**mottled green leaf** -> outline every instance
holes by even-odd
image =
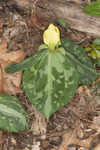
[[[59,20],[58,18],[56,22],[62,27],[66,28],[66,23],[65,19],[61,18],[59,18]]]
[[[100,2],[93,2],[89,4],[83,9],[84,12],[90,15],[95,16],[100,16]]]
[[[45,47],[42,47],[42,50],[39,51],[30,57],[21,62],[17,64],[11,64],[6,67],[5,70],[7,73],[13,73],[18,72],[24,70],[28,68],[34,64],[38,63],[37,62],[37,60],[41,59],[41,55],[44,55],[43,51],[45,50],[43,48]]]
[[[80,75],[80,79],[79,83],[81,84],[88,85],[86,84],[91,84],[98,76],[98,74],[95,68],[90,60],[87,56],[86,53],[85,53],[83,48],[82,48],[78,45],[72,42],[72,41],[65,38],[63,39],[62,40],[62,46],[66,49],[67,53],[66,52],[67,58],[69,58],[71,62],[73,62],[74,65]]]
[[[2,129],[6,130],[10,132],[15,132],[22,131],[28,129],[27,118],[27,117],[26,113],[24,109],[17,98],[13,97],[9,95],[0,94],[0,129]]]
[[[66,104],[67,104],[74,94],[78,84],[78,81],[79,77],[77,72],[70,60],[66,57],[66,53],[64,49],[63,48],[59,48],[54,51],[46,50],[45,51],[44,55],[42,55],[41,60],[42,61],[38,60],[36,65],[31,66],[30,68],[24,71],[23,78],[23,84],[24,90],[31,103],[41,112],[42,112],[47,119],[57,110],[62,106],[63,106]]]

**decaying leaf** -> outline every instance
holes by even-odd
[[[62,141],[58,149],[56,150],[69,150],[69,144],[70,146],[72,145],[81,147],[87,150],[99,150],[100,148],[100,111],[99,106],[95,108],[96,107],[94,106],[90,106],[95,104],[92,102],[93,96],[91,92],[88,87],[84,86],[82,86],[78,88],[77,92],[81,97],[82,98],[77,100],[79,101],[77,105],[78,105],[77,110],[72,107],[71,106],[71,110],[73,110],[78,117],[75,123],[75,120],[74,123],[74,128],[68,128],[64,134],[62,136]],[[92,119],[91,122],[87,115],[88,113],[92,115],[93,115],[93,112],[96,112],[96,116],[92,116]],[[88,103],[84,101],[87,101],[88,98]],[[83,109],[83,114],[82,111],[82,107]],[[96,108],[98,108],[98,111],[95,110],[97,110]],[[79,111],[78,109],[79,106]],[[85,114],[85,118],[84,116]],[[96,101],[95,102],[96,104]],[[76,106],[75,107],[76,109]]]
[[[61,144],[58,150],[67,150],[68,146],[72,144],[76,145],[80,145],[80,146],[88,148],[89,146],[89,142],[86,140],[84,140],[80,141],[77,137],[76,130],[72,130],[68,129],[70,130],[68,131],[63,135],[63,139]]]
[[[32,110],[34,113],[35,118],[32,124],[31,129],[35,136],[36,135],[41,135],[43,140],[44,139],[46,138],[46,132],[47,124],[45,119],[43,115],[42,116],[42,112],[41,114],[35,107],[32,107]]]
[[[92,150],[100,150],[100,144],[99,144]]]
[[[22,75],[22,72],[15,73],[13,74],[9,74],[4,71],[4,69],[8,64],[17,63],[18,63],[24,59],[24,52],[23,50],[15,51],[7,53],[7,49],[6,51],[7,47],[6,40],[3,39],[1,44],[0,45],[0,93],[4,93],[16,95],[16,93],[17,93],[21,92],[20,87]]]
[[[2,139],[3,133],[4,132],[0,131],[0,144],[2,144]]]
[[[97,133],[93,135],[86,139],[80,140],[77,136],[77,135],[76,131],[77,133],[76,129],[72,130],[70,129],[67,131],[66,132],[63,136],[62,142],[58,149],[59,150],[68,150],[68,146],[71,145],[77,145],[81,147],[88,148],[86,149],[91,150],[89,149],[91,146],[92,140],[95,139],[96,135],[97,137]]]

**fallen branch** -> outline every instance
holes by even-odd
[[[58,18],[62,18],[66,19],[67,23],[67,24],[69,27],[79,31],[84,32],[97,37],[97,36],[100,37],[100,17],[96,17],[90,16],[84,13],[83,10],[83,5],[82,3],[78,4],[79,0],[33,0],[29,1],[25,0],[18,1],[20,0],[13,0],[8,1],[9,4],[9,2],[13,5],[15,5],[23,10],[23,9],[30,8],[30,7],[34,9],[35,8],[36,8],[37,14],[41,16],[42,16],[43,20],[45,19],[43,18],[48,18],[47,24],[52,22],[56,19]]]
[[[55,0],[46,1],[44,0],[38,3],[37,4],[37,10],[42,13],[40,14],[44,16],[48,16],[48,19],[49,17],[51,21],[54,19],[59,18],[63,18],[67,20],[67,24],[72,28],[76,30],[90,34],[92,34],[94,36],[100,36],[100,18],[98,17],[93,17],[88,15],[83,12],[83,9],[80,4],[69,2],[66,0],[58,1],[60,0],[57,0],[53,1]]]

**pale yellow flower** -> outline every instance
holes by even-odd
[[[45,30],[43,36],[43,40],[46,45],[48,45],[49,48],[53,50],[55,49],[55,47],[61,44],[60,39],[60,31],[59,30],[55,25],[51,24],[50,24],[47,30]]]

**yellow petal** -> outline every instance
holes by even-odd
[[[60,32],[58,28],[52,24],[50,24],[47,30],[44,31],[43,37],[44,43],[48,45],[49,48],[53,48],[54,50],[55,46],[60,45],[61,41],[60,43]]]

